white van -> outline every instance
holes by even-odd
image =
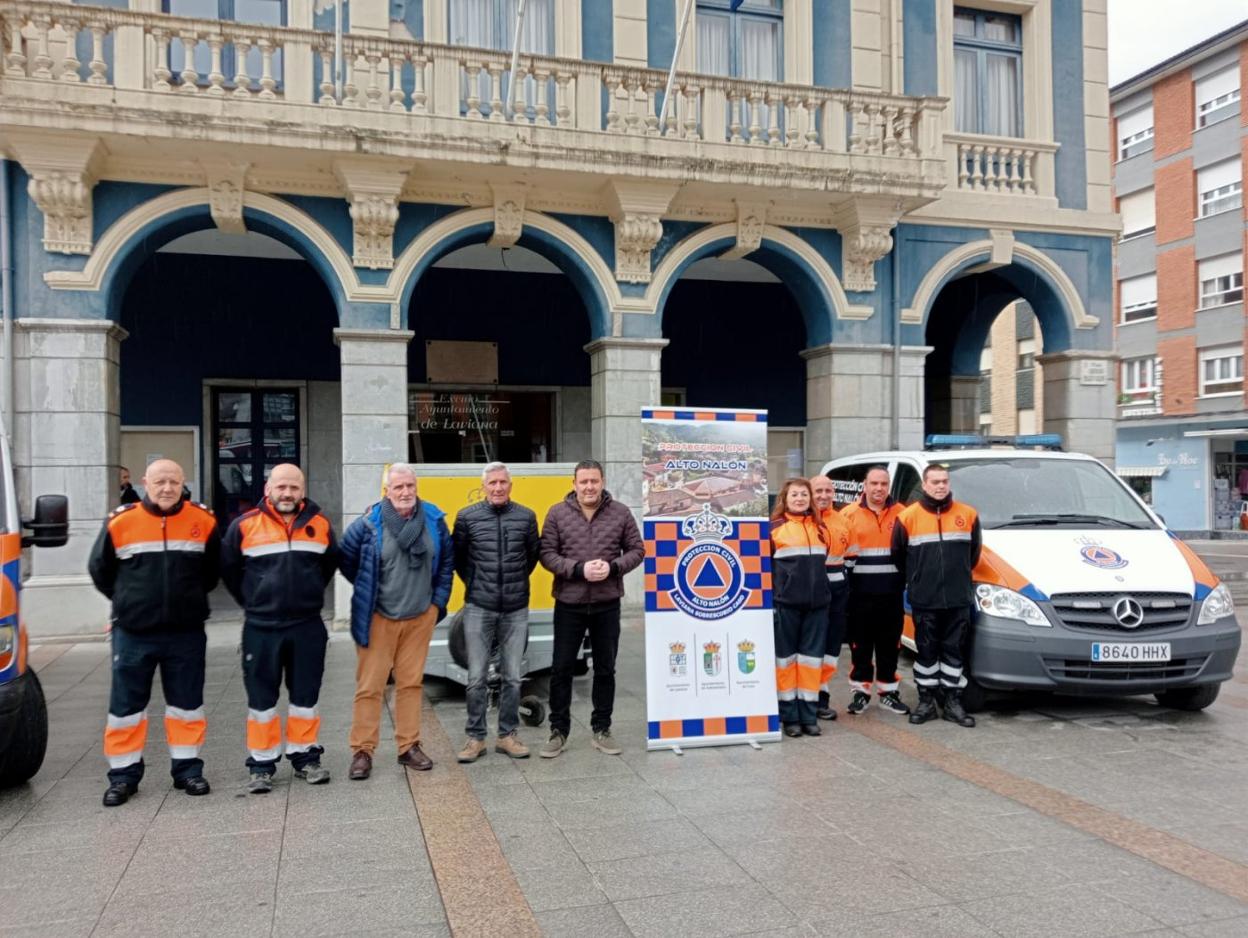
[[[858,499],[868,469],[884,464],[890,471],[893,498],[907,504],[919,498],[922,469],[933,462],[948,467],[954,498],[975,507],[981,519],[984,549],[974,573],[976,603],[967,658],[969,682],[962,699],[968,708],[981,709],[989,692],[1035,690],[1088,695],[1155,694],[1161,704],[1184,710],[1202,710],[1217,698],[1221,683],[1230,679],[1242,639],[1229,590],[1110,469],[1091,456],[1055,451],[1059,439],[1043,435],[1005,440],[955,436],[931,437],[928,450],[869,453],[833,460],[822,471],[835,482],[838,505]],[[907,614],[903,641],[913,650],[913,626]]]

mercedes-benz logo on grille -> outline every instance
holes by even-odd
[[[1112,613],[1119,624],[1124,628],[1133,629],[1139,626],[1143,620],[1143,609],[1139,602],[1129,597],[1124,596],[1117,600],[1112,609]]]

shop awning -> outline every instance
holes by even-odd
[[[1115,471],[1120,478],[1155,478],[1163,476],[1167,472],[1167,467],[1159,466],[1118,466]]]

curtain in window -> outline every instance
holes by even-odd
[[[780,32],[779,24],[773,21],[748,18],[742,18],[740,22],[741,42],[740,50],[741,62],[740,75],[744,78],[768,81],[779,81],[783,79],[779,69],[780,58],[779,39]]]
[[[1016,136],[1018,132],[1018,91],[1018,59],[1011,56],[986,54],[985,119],[984,133],[999,136]]]
[[[955,50],[955,85],[954,108],[956,131],[964,133],[975,133],[979,131],[978,122],[978,97],[976,89],[976,69],[977,57],[975,51]]]
[[[697,18],[697,34],[696,38],[697,58],[697,71],[702,73],[725,76],[730,75],[730,19],[726,16],[706,13],[699,11]]]
[[[521,36],[520,47],[521,52],[548,55],[554,55],[554,0],[528,0]],[[510,51],[518,7],[518,0],[507,0],[504,4],[504,21],[506,34],[500,47]]]
[[[494,0],[450,0],[450,44],[489,48],[499,48],[495,34]]]
[[[511,52],[519,4],[518,0],[450,0],[450,44],[492,49]],[[554,26],[555,0],[528,0],[519,45],[521,53],[553,55],[555,51]],[[492,93],[490,76],[483,71],[478,80],[477,94],[481,101],[480,109],[487,114]],[[516,90],[517,105],[525,96],[531,103],[537,100],[534,79],[526,78],[526,88]],[[554,83],[551,79],[546,90],[548,114],[554,115]],[[509,91],[510,73],[504,75],[500,93],[505,101]],[[467,99],[467,77],[461,79],[461,98]],[[530,108],[529,117],[535,116]]]

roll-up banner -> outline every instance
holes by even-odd
[[[775,677],[768,508],[766,411],[747,410],[647,408],[642,410],[643,502],[648,749],[677,749],[685,747],[778,741],[779,724]]]

